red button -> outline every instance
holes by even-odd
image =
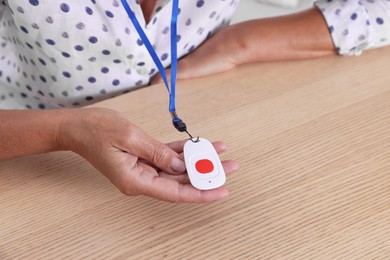
[[[213,164],[210,160],[206,159],[202,159],[202,160],[197,161],[195,165],[197,171],[202,174],[207,174],[213,171],[214,170],[214,166]]]

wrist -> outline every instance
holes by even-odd
[[[251,52],[250,47],[248,40],[248,35],[245,31],[246,26],[244,22],[239,24],[232,25],[223,29],[224,30],[221,34],[221,43],[220,45],[223,49],[223,55],[229,58],[229,62],[237,66],[243,64],[247,63],[246,60],[246,56]]]
[[[83,126],[85,123],[85,114],[81,108],[74,109],[70,109],[64,110],[63,115],[58,122],[57,130],[56,135],[56,143],[57,147],[61,150],[67,150],[77,152],[80,142],[81,138],[81,134],[83,131]]]
[[[57,138],[57,144],[63,150],[69,150],[83,156],[91,149],[91,146],[95,145],[103,140],[101,136],[107,134],[105,129],[112,126],[112,122],[106,122],[104,116],[110,113],[110,119],[114,118],[116,112],[103,108],[79,108],[66,110],[59,124]],[[110,127],[109,135],[112,129]]]
[[[233,62],[237,65],[241,65],[246,64],[251,62],[262,61],[263,39],[264,38],[259,36],[265,34],[260,30],[262,29],[257,20],[252,20],[230,26],[229,29],[230,31],[226,40],[228,48],[226,53],[232,58]]]

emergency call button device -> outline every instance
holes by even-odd
[[[192,185],[196,188],[200,190],[209,190],[217,188],[221,186],[226,182],[226,176],[222,164],[216,151],[211,143],[207,139],[201,138],[191,139],[186,142],[184,148],[184,154],[185,162],[190,181]]]

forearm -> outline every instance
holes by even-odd
[[[54,151],[62,149],[58,141],[58,136],[60,124],[64,119],[68,110],[50,110],[46,111],[34,110],[0,110],[0,160],[29,155]]]
[[[235,46],[232,48],[238,50],[236,59],[238,64],[243,64],[251,62],[283,60],[291,60],[320,57],[337,54],[334,46],[327,26],[320,11],[313,7],[306,11],[292,15],[254,20],[234,25],[229,29],[235,31],[229,35],[235,38],[230,40]]]
[[[238,65],[255,62],[273,61],[282,60],[293,60],[320,57],[337,54],[327,25],[321,12],[314,7],[306,11],[292,15],[272,18],[253,20],[230,26],[224,28],[206,41],[198,48],[180,60],[178,74],[178,79],[186,79],[208,75],[225,71],[233,68]]]

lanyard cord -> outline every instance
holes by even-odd
[[[169,111],[171,115],[173,124],[177,130],[181,132],[186,132],[192,140],[193,138],[187,130],[185,123],[177,116],[175,104],[176,86],[177,62],[177,17],[179,12],[178,5],[178,0],[173,0],[172,3],[171,33],[171,89],[169,86],[165,69],[155,51],[153,47],[142,28],[137,19],[134,13],[130,7],[126,0],[121,0],[123,6],[132,22],[140,37],[152,58],[158,68],[163,80],[169,94]]]

